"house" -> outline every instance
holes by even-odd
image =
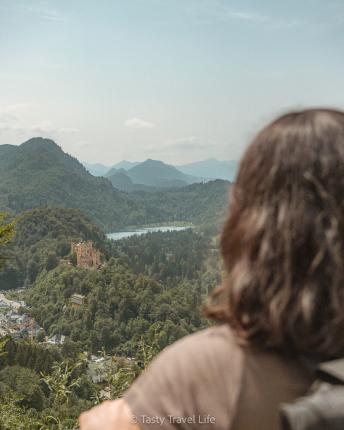
[[[106,387],[102,390],[100,390],[99,394],[99,398],[102,400],[111,400],[111,391],[110,387]]]
[[[66,336],[61,334],[55,334],[55,335],[49,338],[48,337],[47,343],[49,344],[58,345],[62,345],[64,343]]]
[[[93,383],[98,384],[106,380],[107,374],[108,371],[111,365],[112,361],[111,357],[95,357],[89,361],[88,366],[87,373]]]
[[[85,296],[80,294],[73,294],[70,300],[72,307],[77,308],[78,308],[83,305],[84,305],[85,301]]]
[[[21,307],[25,307],[26,305],[26,303],[25,302],[21,300],[17,301],[10,300],[6,298],[4,294],[1,293],[0,296],[0,308],[11,308],[17,310]]]
[[[0,299],[0,308],[7,308],[8,306],[8,305],[7,301],[6,301],[1,298]]]
[[[0,315],[0,337],[5,336],[8,332],[7,323],[7,319],[5,315],[1,314]]]

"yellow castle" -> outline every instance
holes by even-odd
[[[83,241],[79,242],[71,242],[71,253],[76,255],[77,265],[79,267],[88,268],[86,267],[93,268],[97,268],[101,266],[100,252],[94,248],[92,241],[88,241],[84,242]]]

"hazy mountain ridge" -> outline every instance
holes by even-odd
[[[111,166],[105,165],[101,163],[92,163],[84,162],[82,163],[91,174],[95,176],[103,176],[108,177],[108,174],[109,176],[111,170],[114,169],[114,171],[121,169],[128,170],[133,167],[141,163],[137,162],[133,162],[125,160],[123,160]]]
[[[100,163],[90,163],[84,162],[82,163],[89,172],[90,173],[94,176],[105,176],[105,175],[111,168],[110,166],[106,166]]]
[[[133,182],[137,184],[141,184],[149,186],[166,187],[174,187],[183,186],[202,180],[188,175],[181,172],[173,166],[167,164],[157,160],[148,159],[132,168],[126,172]]]
[[[140,162],[135,162],[124,160],[123,160],[112,166],[116,169],[121,169],[128,170],[140,164]]]
[[[114,165],[106,171],[106,166],[95,164],[90,172],[96,176],[100,176],[99,171],[103,172],[101,175],[110,179],[115,188],[126,191],[130,191],[140,189],[136,185],[144,185],[158,187],[173,186],[181,186],[197,182],[204,182],[219,179],[233,181],[236,175],[238,166],[238,162],[234,160],[228,161],[222,161],[213,158],[181,165],[174,165],[165,163],[159,160],[153,160],[149,159],[143,162],[131,162],[124,160]],[[122,182],[124,179],[123,174],[130,178],[125,180],[127,184],[123,187]],[[166,184],[169,181],[163,180],[167,173],[170,183]],[[120,169],[122,175],[116,175]],[[129,185],[130,179],[133,185]],[[180,176],[181,173],[187,176]],[[138,169],[141,173],[137,174]],[[91,166],[86,163],[85,166]],[[161,172],[164,168],[165,172]]]
[[[234,160],[228,161],[221,161],[214,159],[209,159],[205,160],[176,166],[177,169],[186,174],[191,175],[207,178],[208,180],[213,179],[219,179],[228,180],[232,182],[235,178],[238,166],[238,162]]]
[[[113,167],[108,173],[107,177],[111,182],[114,187],[122,191],[129,193],[135,191],[141,191],[154,192],[158,190],[159,188],[142,184],[138,184],[133,182],[127,171],[123,169],[117,170]]]
[[[112,167],[105,175],[112,183],[114,187],[124,191],[143,190],[149,190],[148,187],[161,188],[182,187],[197,182],[202,182],[203,179],[188,175],[181,172],[173,166],[158,160],[147,159],[146,161],[137,164],[133,167],[127,170],[123,168],[117,169],[116,167]]]
[[[116,172],[117,181],[122,180],[122,187],[133,188],[130,194],[115,189],[109,179],[92,176],[77,159],[67,154],[52,140],[35,137],[19,146],[0,146],[0,211],[18,213],[42,206],[56,206],[79,209],[106,231],[115,231],[128,226],[184,220],[197,223],[206,219],[211,221],[218,219],[218,214],[225,205],[227,191],[230,184],[224,181],[214,181],[214,183],[186,185],[185,181],[194,179],[161,162],[150,160],[132,168],[137,179],[151,183],[160,177],[160,189],[143,184],[132,186],[126,172],[122,169]]]

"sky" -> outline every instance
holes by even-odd
[[[123,159],[138,161],[151,158],[179,164],[210,158],[225,160],[239,159],[245,148],[259,128],[281,113],[310,106],[344,107],[344,0],[120,0],[0,0],[0,144],[19,144],[34,136],[51,137],[67,152],[85,162],[111,165]]]

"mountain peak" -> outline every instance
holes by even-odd
[[[127,171],[128,177],[129,175],[134,184],[140,184],[157,187],[175,187],[184,186],[190,183],[195,182],[193,178],[181,172],[175,167],[158,160],[148,159],[143,162],[135,166]]]
[[[22,147],[38,147],[42,146],[42,147],[62,150],[60,146],[58,145],[51,139],[40,137],[33,137],[35,138],[31,138],[20,145]]]
[[[114,168],[119,169],[124,168],[122,169],[128,170],[133,167],[134,167],[139,164],[139,162],[124,160],[121,161],[113,166]]]
[[[166,165],[164,166],[168,165],[162,161],[158,160],[150,159],[150,158],[146,160],[143,162],[139,164],[144,165],[152,165],[161,166]]]

